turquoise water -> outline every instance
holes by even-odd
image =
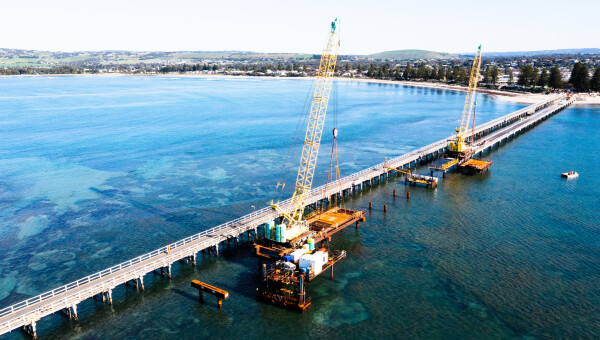
[[[407,202],[403,181],[388,181],[352,198],[346,205],[363,210],[372,200],[375,207],[359,230],[348,229],[334,239],[334,248],[348,250],[348,258],[336,265],[334,282],[326,275],[310,284],[308,291],[314,301],[310,312],[300,315],[254,301],[257,264],[250,246],[225,251],[220,258],[203,256],[196,268],[175,264],[173,280],[147,274],[144,294],[122,286],[116,288],[113,307],[89,300],[79,305],[79,324],[55,314],[38,322],[39,335],[48,338],[108,338],[243,337],[444,338],[598,337],[600,332],[599,181],[593,170],[598,162],[600,115],[599,107],[576,107],[567,109],[484,157],[495,161],[489,173],[481,176],[448,175],[436,190],[411,188],[411,199]],[[310,80],[294,80],[155,77],[19,77],[0,80],[0,306],[6,306],[192,234],[265,206],[270,199],[311,84]],[[327,173],[335,110],[342,175],[352,173],[452,134],[466,94],[449,91],[353,82],[338,82],[336,106],[331,103],[315,185],[322,184]],[[198,278],[228,290],[231,296],[220,312],[209,297],[207,305],[199,305],[188,281]],[[487,121],[524,106],[479,95],[477,122]],[[578,180],[563,181],[558,173],[573,169],[581,173]],[[2,339],[23,338],[17,330]],[[395,201],[391,195],[393,189],[399,190]],[[380,208],[387,202],[387,215]]]

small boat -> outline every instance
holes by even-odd
[[[573,179],[578,177],[579,175],[578,173],[574,171],[569,171],[571,172],[562,173],[561,176],[562,177],[569,179]]]

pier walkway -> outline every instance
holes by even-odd
[[[143,279],[145,275],[157,270],[170,277],[172,264],[180,259],[195,264],[197,254],[201,251],[208,250],[218,254],[220,244],[227,241],[237,242],[244,233],[256,235],[258,228],[267,221],[281,216],[268,206],[249,214],[170,244],[153,251],[26,300],[0,310],[0,335],[21,327],[36,338],[36,322],[45,316],[64,310],[69,317],[77,319],[77,305],[87,299],[96,297],[112,302],[112,291],[117,286],[131,282],[137,287],[143,288]],[[313,189],[306,203],[316,208],[320,204],[329,203],[341,195],[346,195],[382,180],[394,169],[408,168],[426,163],[442,155],[447,149],[449,137],[356,173],[329,184],[326,191],[324,186]],[[479,126],[474,131],[476,140],[484,139],[490,141],[477,147],[477,152],[482,152],[486,149],[512,136],[570,105],[574,100],[567,100],[565,95],[555,95],[544,101],[527,107]],[[279,203],[283,208],[289,203],[289,199]]]

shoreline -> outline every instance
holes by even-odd
[[[129,76],[138,77],[142,76],[155,77],[187,77],[210,78],[229,78],[258,79],[262,80],[273,79],[311,79],[311,77],[296,77],[276,76],[278,77],[262,76],[232,75],[214,74],[137,74],[117,73],[105,74],[55,74],[33,75],[1,75],[0,79],[6,77],[52,77],[97,76],[105,77],[108,76],[114,76],[125,77]],[[466,92],[468,87],[460,85],[451,85],[439,83],[419,82],[387,80],[366,78],[355,78],[335,77],[336,80],[342,81],[384,84],[426,88]],[[483,94],[490,95],[505,101],[526,104],[532,104],[538,102],[551,95],[541,94],[511,92],[489,89],[483,89],[479,88],[477,92]],[[573,105],[600,105],[600,94],[579,94]]]
[[[519,93],[477,88],[477,93],[479,93],[494,96],[506,101],[527,104],[532,104],[543,100],[549,95],[541,94]],[[468,87],[459,85],[451,85],[438,83],[420,82],[398,81],[374,79],[346,79],[352,81],[386,84],[392,84],[413,87],[430,88],[435,89],[457,91],[464,92],[468,91]]]

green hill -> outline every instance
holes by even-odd
[[[446,53],[423,50],[409,49],[404,50],[399,50],[382,52],[369,55],[367,57],[375,59],[403,60],[424,59],[452,59],[459,58],[459,56],[455,54]]]
[[[112,65],[116,64],[131,65],[142,63],[147,64],[162,64],[173,61],[177,62],[200,63],[210,60],[257,61],[267,61],[274,62],[283,61],[293,58],[297,60],[311,59],[314,55],[310,54],[286,53],[267,53],[236,51],[175,51],[171,52],[117,51],[93,51],[59,52],[13,49],[0,48],[0,68],[5,67],[51,67],[61,65],[79,66],[84,65]]]

